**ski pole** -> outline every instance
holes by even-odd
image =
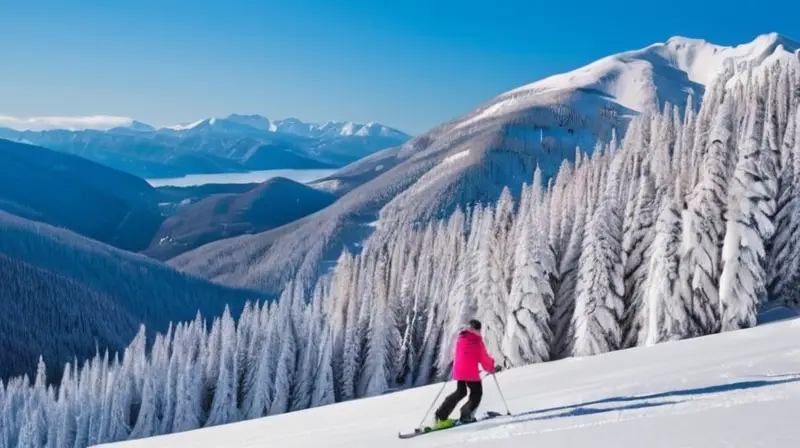
[[[438,400],[444,389],[447,384],[447,380],[443,382],[442,386],[426,413],[419,425],[419,427],[422,427],[430,412],[433,408]]]
[[[492,377],[493,377],[497,387],[505,406],[507,411],[507,415],[512,415],[509,408],[501,388],[495,374],[493,372]]]

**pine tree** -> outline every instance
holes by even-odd
[[[642,306],[637,316],[639,332],[637,337],[639,345],[651,345],[688,336],[689,317],[687,311],[687,307],[690,294],[689,288],[681,279],[680,247],[683,232],[681,211],[682,195],[680,189],[683,184],[678,177],[676,186],[664,200],[657,220],[655,236],[653,241],[647,276],[643,286]]]
[[[573,355],[578,356],[587,356],[603,353],[620,348],[622,340],[621,321],[624,309],[623,297],[624,293],[623,270],[621,257],[622,249],[622,224],[616,194],[617,176],[619,164],[615,161],[602,199],[587,226],[580,260],[576,290],[576,300],[575,313],[573,318],[574,338]]]
[[[782,169],[779,179],[779,194],[776,206],[774,237],[767,246],[767,279],[768,299],[773,300],[780,300],[784,302],[793,294],[792,290],[797,274],[797,266],[800,237],[800,198],[797,187],[799,179],[795,175],[795,162],[793,152],[793,148],[800,145],[800,136],[796,135],[797,121],[792,117],[785,129],[785,134],[781,148]]]
[[[236,353],[236,333],[234,321],[226,305],[221,321],[221,340],[219,362],[219,371],[213,399],[209,416],[205,426],[215,426],[234,422],[239,419],[237,400],[236,381],[237,375],[235,359]]]
[[[726,331],[751,327],[756,324],[757,306],[766,300],[766,274],[764,264],[765,244],[772,236],[774,229],[772,219],[776,209],[777,178],[774,155],[770,149],[760,147],[760,136],[764,121],[764,104],[762,98],[758,96],[755,110],[748,124],[747,138],[741,149],[731,188],[726,234],[722,252],[723,267],[720,280],[721,330]]]
[[[307,344],[298,370],[299,374],[297,380],[297,400],[292,406],[293,411],[305,409],[311,405],[313,384],[316,382],[317,368],[320,348],[319,343],[321,336],[323,321],[323,311],[325,294],[323,290],[324,281],[318,281],[315,287],[308,320],[307,319],[305,332],[303,335]]]
[[[495,221],[496,212],[493,216],[487,215],[482,227],[483,233],[479,243],[477,272],[478,276],[476,296],[477,300],[477,318],[482,321],[484,339],[489,355],[500,360],[502,355],[501,346],[507,313],[507,297],[504,286],[502,248],[501,235],[496,232],[506,224],[502,223],[498,226]]]
[[[278,355],[280,334],[279,319],[277,312],[279,302],[272,302],[268,305],[265,305],[260,318],[260,324],[263,341],[260,345],[257,356],[257,363],[253,385],[245,398],[244,411],[246,419],[253,419],[263,417],[267,414],[273,395],[274,372]]]
[[[314,407],[327,405],[335,402],[334,385],[334,377],[332,367],[332,354],[331,331],[327,324],[322,328],[320,347],[320,355],[317,369],[318,370],[313,388],[310,406]]]
[[[400,346],[400,336],[396,329],[395,319],[389,304],[387,279],[386,275],[387,267],[387,256],[384,252],[378,255],[373,286],[374,290],[372,297],[374,301],[367,338],[368,342],[366,358],[364,365],[366,386],[364,396],[370,396],[379,395],[385,392],[390,386],[393,379],[393,359]]]
[[[510,299],[510,311],[506,321],[506,330],[503,342],[503,352],[506,366],[518,366],[549,360],[553,337],[550,325],[550,310],[553,304],[554,296],[550,282],[550,276],[555,270],[555,261],[552,251],[546,239],[548,232],[544,232],[541,225],[543,219],[536,216],[530,211],[536,208],[543,212],[543,202],[539,193],[535,189],[525,207],[531,210],[520,208],[519,218],[521,219],[519,240],[515,244],[516,249],[514,274]]]
[[[296,372],[296,344],[297,333],[294,327],[294,322],[291,318],[292,300],[292,294],[288,294],[285,300],[280,300],[279,311],[280,336],[281,340],[280,353],[277,363],[277,368],[275,373],[274,390],[274,395],[269,410],[269,415],[276,415],[288,412],[291,404]],[[285,289],[292,289],[288,287]]]
[[[559,267],[558,283],[554,288],[555,297],[551,325],[554,336],[553,350],[551,354],[551,359],[558,359],[568,356],[572,353],[573,341],[573,334],[572,320],[575,308],[577,280],[582,247],[584,239],[588,209],[588,205],[584,196],[586,185],[585,175],[579,182],[573,199],[578,202],[572,230],[569,236],[568,243],[564,256]],[[584,170],[584,175],[588,172]]]
[[[175,417],[172,428],[172,432],[190,431],[201,427],[203,416],[202,404],[203,384],[203,367],[199,353],[202,342],[200,335],[204,329],[197,325],[199,318],[198,314],[198,319],[189,325],[184,339],[180,347],[176,347],[177,359],[181,366],[177,380],[176,391],[176,404]]]
[[[710,138],[710,145],[703,167],[704,176],[696,188],[688,205],[688,212],[690,217],[682,251],[688,277],[681,280],[685,283],[691,285],[691,299],[688,305],[688,334],[696,336],[717,332],[719,327],[718,305],[719,301],[718,286],[720,274],[721,252],[725,231],[725,218],[731,148],[730,139],[732,132],[732,113],[730,101],[725,101],[719,108],[712,127]]]
[[[637,345],[641,323],[638,318],[641,314],[641,310],[643,305],[644,285],[647,279],[648,267],[655,231],[656,210],[655,185],[652,176],[648,173],[644,173],[641,178],[635,204],[632,221],[630,228],[624,240],[626,259],[624,274],[625,292],[624,300],[625,310],[622,327],[623,331],[623,348],[629,348]]]

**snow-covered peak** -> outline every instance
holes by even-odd
[[[751,65],[756,69],[779,60],[793,60],[797,63],[796,53],[800,47],[797,42],[776,33],[760,35],[749,43],[731,47],[713,44],[701,39],[675,36],[662,43],[656,43],[641,49],[624,52],[605,57],[578,69],[566,73],[554,75],[509,91],[495,98],[484,108],[460,123],[459,127],[475,123],[480,120],[504,115],[523,110],[535,105],[564,101],[565,96],[575,92],[606,97],[631,110],[641,112],[660,106],[667,101],[673,104],[684,105],[689,92],[700,96],[704,89],[729,62],[736,72],[743,73]]]
[[[329,121],[322,124],[310,123],[303,122],[294,118],[290,118],[282,120],[273,121],[275,132],[285,132],[308,137],[346,137],[350,136],[365,137],[389,137],[401,140],[409,138],[408,135],[398,130],[371,121],[366,124],[361,124],[350,121]]]
[[[115,128],[127,128],[137,130],[152,130],[152,127],[146,124],[127,117],[101,115],[87,116],[58,116],[22,117],[4,116],[0,115],[0,127],[21,131],[38,131],[61,130],[77,131],[90,130],[99,130],[103,131]]]
[[[259,130],[266,131],[270,131],[272,127],[270,120],[265,117],[258,115],[254,114],[248,115],[236,114],[232,114],[227,117],[227,120],[240,124],[247,125]]]
[[[165,127],[164,129],[167,129],[179,131],[183,131],[193,129],[203,124],[212,120],[213,119],[202,119],[197,121],[188,123],[184,123]]]

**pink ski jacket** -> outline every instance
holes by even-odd
[[[454,357],[453,370],[453,380],[475,382],[480,381],[479,365],[486,371],[493,374],[495,370],[495,364],[494,360],[488,353],[482,338],[479,334],[470,329],[465,329],[459,333],[457,340]]]

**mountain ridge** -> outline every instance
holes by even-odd
[[[244,114],[232,113],[224,117],[213,116],[189,122],[171,125],[155,126],[129,117],[104,115],[84,116],[54,116],[16,117],[8,115],[0,116],[0,127],[17,131],[102,131],[129,130],[146,132],[173,131],[184,131],[206,124],[213,125],[219,121],[227,121],[269,132],[279,132],[308,137],[326,135],[326,136],[375,135],[374,128],[379,135],[406,138],[411,135],[394,128],[372,121],[364,124],[351,121],[306,122],[294,117],[272,120],[257,114]],[[308,128],[308,132],[300,131],[304,126]]]

